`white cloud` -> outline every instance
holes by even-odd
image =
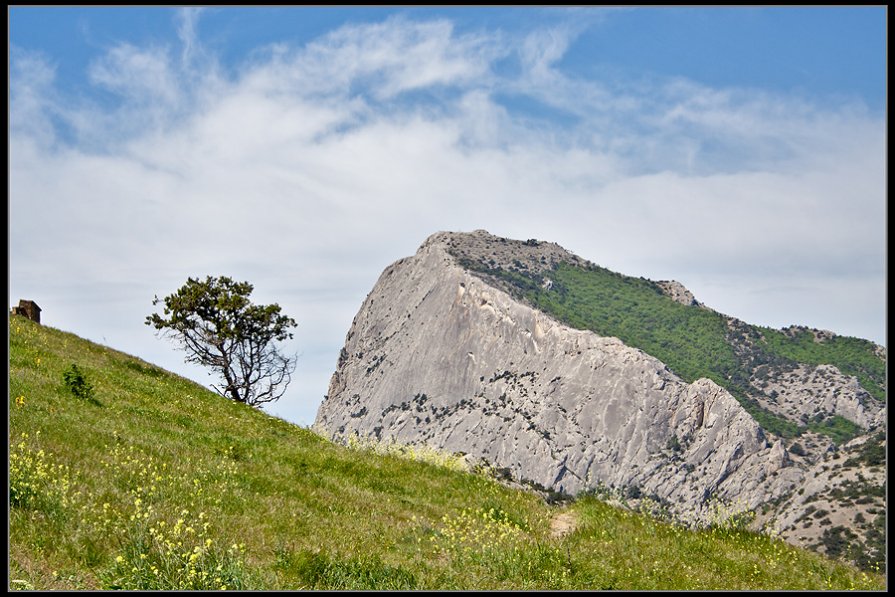
[[[90,79],[94,83],[135,102],[151,104],[157,102],[170,106],[176,104],[179,94],[179,82],[171,70],[168,52],[163,48],[140,49],[128,44],[121,44],[109,51],[103,58],[92,65],[90,71]]]
[[[344,89],[357,84],[368,84],[374,96],[380,99],[389,99],[400,93],[427,87],[468,83],[488,75],[491,63],[496,56],[494,43],[490,38],[471,34],[454,35],[452,23],[443,20],[419,23],[408,22],[401,19],[391,19],[380,24],[343,27],[318,42],[311,43],[302,53],[298,65],[303,79],[318,82],[327,81]]]
[[[36,53],[12,47],[10,51],[10,80],[15,82],[10,84],[10,107],[9,122],[11,134],[20,133],[41,144],[50,143],[56,137],[52,120],[55,104],[53,85],[55,78],[55,69],[46,58]]]
[[[185,13],[179,22],[180,48],[115,45],[91,66],[92,82],[122,98],[121,108],[110,111],[58,97],[48,62],[23,53],[12,53],[10,156],[10,299],[33,298],[43,307],[47,322],[139,355],[207,382],[143,325],[153,296],[171,293],[189,276],[228,275],[254,283],[258,302],[277,302],[301,324],[291,349],[304,354],[291,393],[272,410],[309,424],[356,309],[387,264],[411,253],[432,231],[485,228],[500,235],[553,240],[585,257],[626,274],[679,279],[713,307],[756,323],[799,322],[883,340],[885,169],[883,123],[853,106],[826,107],[748,90],[713,89],[676,79],[623,85],[567,77],[557,65],[574,38],[575,30],[556,28],[517,39],[493,32],[458,33],[449,21],[415,22],[400,19],[341,28],[301,48],[268,48],[225,78],[196,35],[198,13]],[[571,114],[578,124],[558,126],[532,112],[522,118],[512,103],[498,100],[502,93],[521,94]],[[495,61],[515,57],[526,68],[512,80],[496,74]],[[74,123],[74,141],[60,141],[59,122]]]
[[[177,13],[178,37],[182,45],[181,58],[181,65],[184,70],[188,70],[193,62],[195,55],[197,51],[201,52],[201,47],[198,40],[197,30],[197,26],[200,14],[205,9],[198,7],[188,7],[180,9]]]

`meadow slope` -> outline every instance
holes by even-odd
[[[495,589],[885,589],[885,579],[761,535],[745,532],[722,514],[712,529],[694,531],[587,496],[561,506],[550,505],[533,493],[505,487],[487,474],[457,471],[456,458],[434,463],[421,452],[397,456],[333,444],[311,431],[226,399],[139,359],[13,315],[9,325],[9,568],[11,589]],[[89,396],[75,397],[63,379],[74,363],[93,387]],[[566,531],[555,532],[560,513]]]

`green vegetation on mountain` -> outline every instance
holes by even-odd
[[[811,431],[826,435],[839,444],[843,444],[860,434],[864,430],[847,419],[839,415],[834,416],[821,420],[810,420],[806,426]]]
[[[815,365],[832,364],[845,374],[857,377],[861,386],[877,400],[885,401],[886,395],[885,383],[886,379],[886,370],[885,363],[875,352],[873,343],[863,339],[841,336],[834,336],[821,342],[816,341],[813,333],[807,329],[798,327],[791,336],[772,328],[758,327],[763,337],[763,348],[773,354],[802,363]]]
[[[525,296],[540,308],[577,328],[592,330],[601,335],[617,337],[627,344],[641,349],[669,365],[677,374],[689,382],[705,376],[722,386],[739,368],[734,352],[725,339],[726,325],[723,315],[707,310],[690,308],[664,296],[658,286],[647,280],[623,276],[602,268],[582,269],[562,263],[554,272],[553,285],[549,291],[538,285],[538,291],[531,291]]]
[[[727,316],[708,309],[678,303],[664,294],[658,284],[645,279],[625,276],[595,265],[583,267],[559,262],[546,274],[533,271],[526,267],[499,268],[465,258],[464,266],[494,279],[517,297],[572,327],[590,330],[604,336],[612,336],[661,360],[676,374],[689,383],[701,378],[708,378],[727,389],[764,428],[773,433],[791,438],[807,430],[823,433],[840,442],[855,437],[862,429],[840,418],[800,426],[760,406],[750,379],[759,366],[769,364],[795,367],[800,363],[834,365],[847,374],[856,375],[868,392],[881,401],[885,395],[885,363],[874,352],[872,342],[837,336],[823,342],[815,342],[809,331],[790,337],[781,332],[744,324],[737,327],[729,327]],[[746,341],[747,336],[757,341]]]
[[[16,316],[10,318],[9,438],[9,589],[458,589],[462,590],[515,589],[883,589],[885,578],[787,545],[778,539],[746,532],[723,516],[711,530],[689,530],[587,496],[561,511],[577,518],[577,529],[559,538],[550,534],[551,521],[560,511],[531,493],[504,487],[488,475],[459,472],[445,466],[333,444],[310,431],[214,393],[138,359]]]

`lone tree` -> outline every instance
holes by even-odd
[[[204,282],[190,277],[185,285],[162,301],[156,295],[152,305],[164,304],[164,317],[154,313],[146,318],[146,324],[154,327],[161,335],[172,337],[188,354],[185,361],[209,367],[221,375],[223,383],[211,386],[222,396],[254,406],[278,400],[284,393],[296,365],[296,357],[283,357],[273,342],[293,338],[289,329],[298,326],[292,318],[280,314],[281,308],[276,304],[265,306],[251,304],[248,298],[254,287],[248,282],[237,283],[228,277],[217,278],[209,276]]]

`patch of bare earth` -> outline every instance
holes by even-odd
[[[577,515],[573,512],[569,511],[565,511],[559,513],[550,520],[550,537],[554,539],[559,539],[573,532],[577,526]]]

